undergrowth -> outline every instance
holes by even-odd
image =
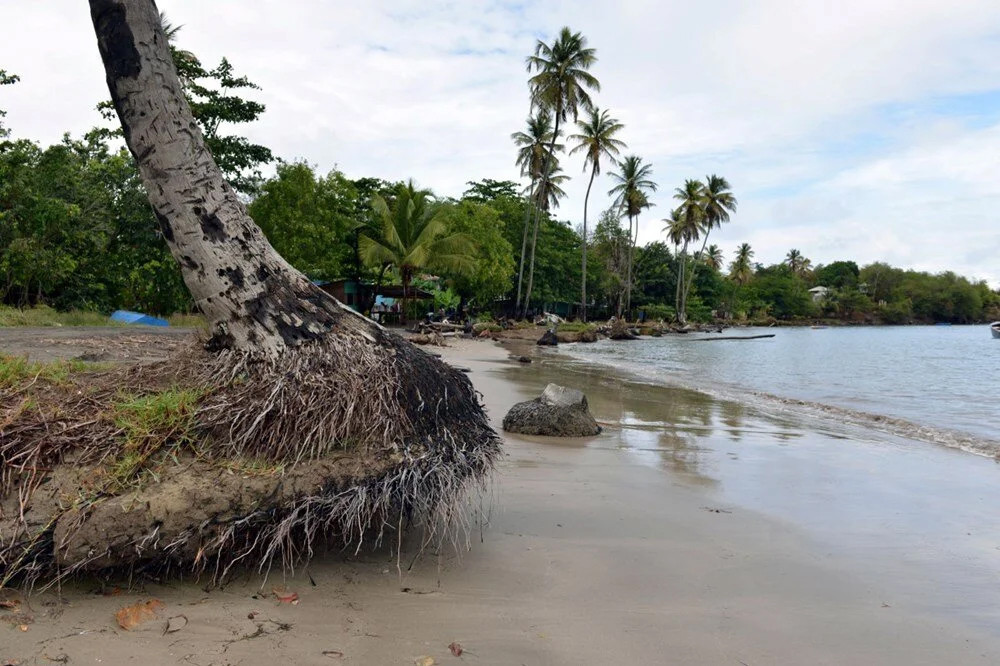
[[[195,416],[198,401],[202,394],[199,390],[171,388],[160,392],[138,396],[124,394],[111,405],[112,418],[123,439],[122,450],[107,468],[109,479],[118,489],[127,487],[146,471],[147,462],[159,453],[176,457],[177,448],[194,445]]]
[[[108,368],[110,364],[90,362],[78,360],[60,360],[49,362],[33,361],[21,356],[10,356],[0,354],[0,389],[16,388],[23,384],[30,383],[39,380],[54,384],[64,384],[69,378],[72,373],[103,370]]]

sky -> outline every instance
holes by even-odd
[[[730,181],[740,205],[731,222],[711,237],[730,260],[738,243],[750,242],[760,263],[777,263],[794,247],[817,264],[848,258],[862,264],[877,260],[931,272],[950,270],[1000,287],[1000,4],[997,0],[676,0],[449,2],[390,0],[369,3],[313,0],[159,0],[158,5],[181,30],[176,43],[213,67],[223,55],[263,89],[254,96],[268,106],[260,121],[240,130],[286,160],[304,159],[324,172],[337,167],[350,177],[410,178],[441,195],[459,196],[471,179],[519,180],[510,134],[523,128],[529,109],[525,59],[539,39],[550,41],[564,24],[584,34],[599,57],[591,72],[602,82],[594,101],[623,123],[628,150],[652,165],[659,188],[640,224],[640,244],[662,238],[674,191],[686,179],[719,173]],[[15,135],[49,143],[101,123],[94,106],[108,95],[86,3],[79,0],[0,0],[0,67],[21,76],[20,84],[0,88],[0,104]],[[581,221],[586,178],[581,157],[562,158],[565,171],[573,177],[557,215],[577,226]],[[590,211],[608,207],[610,180],[604,175],[594,185]]]

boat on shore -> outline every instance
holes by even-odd
[[[995,322],[989,326],[993,337],[993,338],[1000,339],[1000,322]]]

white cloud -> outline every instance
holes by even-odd
[[[183,24],[180,43],[211,64],[224,55],[261,86],[268,113],[249,133],[286,158],[303,157],[325,169],[338,165],[352,176],[411,177],[446,194],[458,194],[470,178],[515,178],[509,133],[520,129],[527,112],[524,60],[537,37],[549,37],[565,23],[585,33],[601,58],[595,70],[604,85],[597,101],[625,123],[630,148],[650,161],[662,186],[652,212],[644,218],[641,241],[657,237],[674,187],[684,179],[714,172],[728,176],[742,202],[738,216],[715,240],[728,249],[745,239],[754,244],[760,261],[777,261],[793,245],[818,262],[850,257],[865,261],[880,258],[932,271],[947,268],[1000,283],[996,236],[998,129],[968,124],[960,111],[927,113],[927,101],[1000,89],[1000,4],[992,0],[845,0],[836,3],[793,0],[690,2],[625,1],[614,5],[593,0],[522,3],[439,2],[331,3],[313,1],[159,0],[173,22]],[[107,94],[85,2],[0,0],[0,66],[22,75],[22,84],[0,91],[0,106],[10,111],[6,124],[22,135],[53,142],[65,131],[83,132],[99,120],[92,107]],[[576,224],[581,212],[585,178],[574,178],[561,213]],[[1000,124],[1000,105],[986,101],[976,112]],[[592,210],[606,206],[607,181],[595,184]],[[565,170],[575,177],[581,166],[569,161]]]

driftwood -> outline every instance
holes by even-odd
[[[750,340],[759,339],[774,338],[776,334],[760,334],[762,335],[740,336],[728,336],[706,337],[689,337],[685,339],[695,341],[711,341],[734,340]]]

